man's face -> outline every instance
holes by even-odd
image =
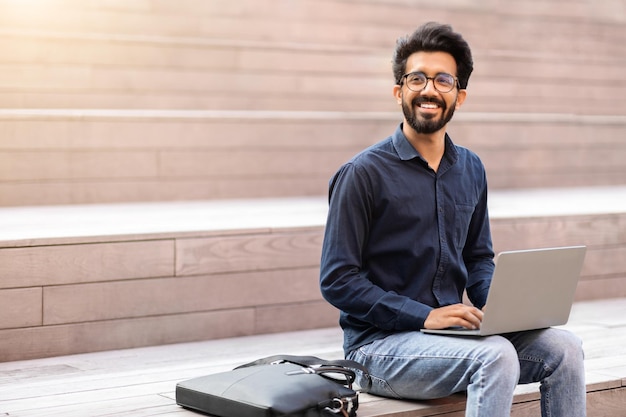
[[[451,91],[442,93],[435,88],[433,79],[429,79],[422,91],[413,91],[407,87],[407,79],[403,79],[403,85],[394,87],[394,93],[402,108],[406,123],[419,134],[431,134],[444,128],[448,122],[452,119],[455,109],[461,105],[465,98],[465,90],[459,90],[456,84]],[[434,77],[438,74],[445,73],[456,76],[456,62],[450,54],[443,52],[418,52],[411,55],[407,61],[405,73],[422,72],[428,77]]]

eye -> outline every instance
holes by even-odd
[[[434,81],[438,84],[442,86],[449,87],[453,87],[455,83],[455,80],[453,76],[449,74],[445,73],[439,73],[441,74],[437,74]]]
[[[426,77],[424,73],[419,72],[417,73],[412,73],[408,75],[407,76],[407,82],[408,82],[412,84],[422,84],[426,82]]]

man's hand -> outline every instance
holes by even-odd
[[[480,309],[470,306],[462,304],[456,304],[434,309],[428,316],[425,321],[424,327],[427,329],[442,329],[450,327],[458,326],[470,329],[479,329],[483,317],[483,313]]]

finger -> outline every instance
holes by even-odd
[[[473,329],[478,328],[482,319],[482,312],[476,308],[462,304],[456,304],[435,309],[431,311],[424,324],[425,328],[438,329],[457,326]]]
[[[471,329],[475,329],[479,328],[482,320],[483,314],[479,309],[470,306],[462,305],[458,305],[454,312],[452,317],[455,323],[454,325],[460,326]]]
[[[471,324],[472,328],[479,328],[482,321],[483,316],[483,312],[476,308],[472,308],[467,311],[464,317],[467,321]]]

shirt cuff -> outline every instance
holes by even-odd
[[[419,330],[423,328],[426,319],[433,309],[433,308],[425,304],[412,300],[408,300],[401,308],[398,315],[398,319],[396,325],[396,330]]]

